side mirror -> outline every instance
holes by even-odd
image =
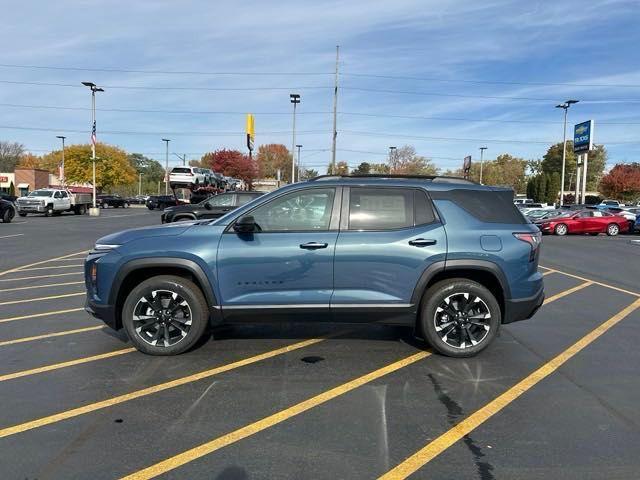
[[[205,209],[209,210],[213,210],[211,209],[213,208],[211,204],[207,202],[206,204],[205,202]]]
[[[238,233],[251,233],[256,231],[256,225],[255,220],[253,216],[244,216],[237,220],[233,226],[234,230]]]

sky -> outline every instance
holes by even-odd
[[[246,150],[244,129],[246,112],[255,114],[256,144],[279,143],[292,146],[292,110],[289,93],[301,94],[295,127],[303,166],[324,172],[331,159],[332,117],[336,45],[340,45],[337,131],[337,161],[378,163],[386,160],[389,146],[411,145],[443,170],[459,168],[465,155],[478,159],[480,146],[486,146],[485,159],[506,153],[529,159],[541,158],[550,144],[563,140],[563,111],[553,106],[570,98],[581,100],[569,110],[569,138],[574,123],[595,119],[595,142],[607,146],[610,168],[614,163],[640,161],[640,6],[637,1],[608,0],[572,1],[452,1],[448,0],[223,2],[200,1],[4,1],[0,47],[0,140],[18,141],[37,155],[60,148],[56,135],[65,135],[68,143],[88,143],[90,136],[90,91],[79,82],[91,81],[106,89],[97,95],[97,139],[165,162],[164,138],[170,138],[170,165],[180,163],[176,153],[197,160],[203,153],[221,148]]]

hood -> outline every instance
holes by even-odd
[[[152,237],[177,236],[183,233],[193,225],[199,222],[196,221],[191,222],[182,222],[166,224],[161,226],[153,226],[137,228],[114,233],[101,238],[95,242],[98,244],[121,245],[137,239]]]

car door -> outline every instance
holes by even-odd
[[[270,318],[279,313],[303,312],[307,315],[313,313],[328,313],[333,284],[333,260],[338,228],[340,189],[319,186],[301,189],[285,193],[257,206],[243,215],[253,217],[260,230],[253,233],[236,233],[231,225],[227,229],[220,240],[216,265],[223,314],[225,318],[237,317]]]
[[[597,224],[593,220],[593,211],[583,211],[574,216],[570,225],[569,226],[569,233],[587,233],[592,232],[597,229]]]
[[[71,207],[71,200],[67,192],[65,191],[61,191],[60,208],[62,210],[69,210]]]
[[[223,194],[214,196],[208,199],[200,215],[200,218],[218,218],[235,208],[234,204],[235,204],[234,194]]]
[[[412,294],[423,272],[434,262],[445,260],[447,248],[445,230],[424,190],[404,187],[350,187],[344,189],[340,231],[336,245],[334,291],[331,301],[332,314],[336,320],[357,321],[370,321],[380,314],[389,322],[394,316],[400,322],[415,314],[417,306]]]

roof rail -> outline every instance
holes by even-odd
[[[429,180],[438,183],[462,183],[475,184],[476,182],[460,177],[436,175],[399,174],[358,174],[354,175],[350,174],[343,174],[339,175],[321,175],[308,180],[311,181],[347,178],[379,178],[402,179],[402,178],[409,179],[416,179]]]

